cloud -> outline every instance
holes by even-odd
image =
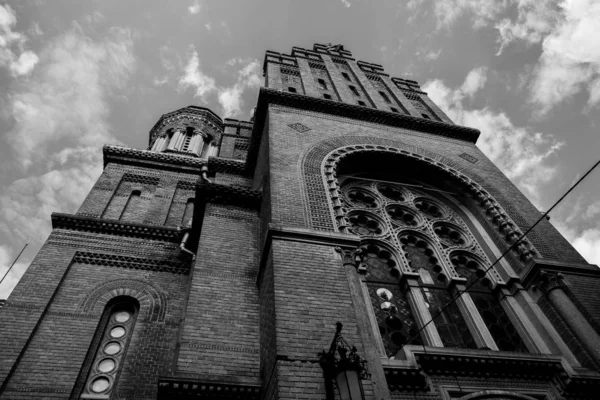
[[[347,0],[341,0],[345,7],[349,8],[351,7],[351,3]]]
[[[470,109],[465,106],[465,100],[474,96],[485,84],[485,69],[477,68],[469,72],[463,84],[457,89],[451,89],[439,80],[429,81],[423,85],[423,89],[428,93],[432,100],[448,113],[453,120],[462,125],[474,127],[482,131],[477,145],[501,170],[527,194],[534,203],[540,204],[540,187],[549,182],[556,175],[556,166],[551,164],[552,157],[563,144],[550,135],[541,133],[531,132],[526,128],[514,126],[511,121],[504,112],[493,111],[487,107],[480,109]]]
[[[201,8],[200,0],[194,0],[192,4],[188,7],[188,11],[192,14],[197,14],[200,12]]]
[[[187,64],[184,69],[184,74],[179,78],[178,89],[181,93],[189,88],[195,89],[194,97],[200,97],[204,102],[207,95],[216,90],[215,80],[211,77],[205,74],[200,68],[200,60],[197,51],[194,49],[190,54]]]
[[[245,66],[238,71],[237,76],[237,81],[233,86],[219,89],[218,98],[219,103],[223,109],[223,117],[231,117],[236,116],[242,113],[242,106],[243,104],[242,95],[245,89],[250,88],[256,88],[260,86],[262,82],[260,64],[256,59],[248,62]],[[231,66],[237,63],[243,63],[243,61],[238,59],[239,60],[230,60],[227,64]]]
[[[508,0],[432,0],[433,11],[437,22],[437,30],[448,28],[460,18],[466,15],[473,17],[473,27],[477,29],[487,25],[504,12],[510,1]],[[407,8],[412,11],[417,11],[431,1],[427,0],[410,0],[407,4]]]
[[[29,79],[17,85],[3,98],[14,125],[0,137],[14,155],[13,160],[3,160],[2,178],[9,182],[0,195],[0,228],[10,241],[2,250],[5,254],[16,254],[13,247],[19,247],[27,238],[32,240],[30,252],[37,251],[50,231],[49,215],[54,211],[74,213],[83,200],[102,170],[101,144],[119,142],[114,138],[109,121],[110,115],[109,98],[118,96],[125,87],[135,68],[132,34],[128,29],[110,28],[103,40],[94,40],[86,36],[81,26],[75,24],[67,32],[50,40],[40,53],[40,63]],[[22,178],[14,179],[20,169]]]
[[[227,61],[224,66],[231,68],[241,66],[235,73],[236,79],[235,83],[229,86],[217,86],[215,79],[202,71],[197,51],[194,49],[190,54],[189,59],[184,69],[183,74],[179,79],[178,90],[181,92],[191,88],[195,91],[194,96],[200,98],[203,102],[207,102],[208,96],[216,93],[218,102],[222,108],[223,117],[233,117],[242,114],[243,101],[242,96],[245,90],[249,88],[258,88],[262,83],[262,73],[259,62],[253,59],[234,58]],[[158,81],[154,83],[159,83],[162,81]]]
[[[27,39],[25,35],[17,32],[13,32],[13,27],[17,24],[17,19],[15,13],[9,5],[4,6],[0,5],[0,67],[5,67],[11,72],[12,76],[20,76],[30,74],[39,60],[38,56],[33,52],[29,50],[24,50],[24,45]]]
[[[533,76],[530,85],[532,103],[538,105],[540,114],[546,113],[556,105],[568,99],[583,90],[587,90],[589,94],[588,103],[590,107],[597,105],[600,100],[600,49],[597,44],[597,36],[600,31],[600,3],[592,0],[565,0],[560,5],[561,15],[560,22],[554,25],[552,30],[544,39],[542,43],[542,54],[534,70]]]

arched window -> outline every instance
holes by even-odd
[[[119,220],[134,220],[136,212],[140,212],[141,196],[141,190],[133,190],[130,195],[124,207]]]
[[[490,262],[465,222],[449,202],[427,190],[413,185],[358,178],[348,178],[341,184],[341,191],[351,231],[363,238],[363,267],[366,271],[366,282],[386,354],[390,357],[410,338],[414,339],[412,343],[424,341],[433,346],[494,349],[527,352],[526,348],[495,294],[491,292],[492,275],[483,273]],[[426,341],[424,336],[415,338],[417,320],[421,325],[442,312],[433,322],[434,330]],[[457,286],[471,283],[477,277],[481,277],[477,284],[455,302],[451,301],[458,291]],[[404,288],[400,288],[400,281],[404,282]]]
[[[91,352],[90,352],[78,384],[79,397],[83,399],[109,399],[115,388],[124,362],[128,347],[134,328],[139,306],[136,300],[128,297],[122,297],[112,300],[106,307],[95,336]]]
[[[191,226],[191,221],[193,216],[195,199],[193,198],[189,198],[186,203],[184,211],[181,222],[181,225],[185,227],[187,226]]]

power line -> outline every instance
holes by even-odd
[[[483,277],[503,258],[516,246],[525,238],[527,234],[531,232],[539,223],[541,221],[569,194],[600,164],[600,160],[598,160],[577,182],[554,203],[532,226],[527,229],[523,235],[503,252],[500,257],[495,260],[481,275],[474,280],[450,300],[446,305],[441,308],[439,312],[426,323],[411,337],[400,347],[402,348],[416,338],[419,337],[421,332],[431,323],[437,318],[463,294],[466,292],[473,286]]]
[[[28,245],[29,244],[29,240],[23,247],[13,262],[9,267],[7,270],[6,274],[4,275],[0,281],[0,285],[8,275],[12,268],[20,257],[23,252]]]

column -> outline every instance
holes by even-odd
[[[407,296],[419,329],[423,328],[424,325],[429,322],[432,318],[418,283],[418,278],[408,278],[406,284],[408,287]],[[444,347],[443,343],[440,337],[434,322],[430,322],[421,332],[424,337],[426,345],[436,347]]]
[[[457,292],[463,292],[456,301],[456,303],[478,347],[479,348],[486,347],[497,352],[499,350],[485,323],[475,305],[472,299],[468,294],[464,292],[465,288],[464,284],[457,284],[453,296],[456,296]]]
[[[176,130],[172,135],[169,142],[167,149],[168,150],[172,150],[176,149],[176,145],[178,141],[181,134],[180,130]]]
[[[158,138],[157,138],[154,143],[151,149],[153,151],[161,151],[164,149],[167,139],[167,137],[166,136],[162,136]]]
[[[542,271],[537,285],[545,294],[550,302],[570,327],[578,338],[583,346],[588,350],[590,355],[597,361],[600,361],[600,337],[578,308],[574,305],[564,290],[563,274],[558,273]]]

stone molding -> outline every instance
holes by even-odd
[[[213,183],[209,183],[199,180],[196,186],[196,199],[200,199],[205,202],[207,202],[230,205],[235,205],[248,208],[258,208],[260,205],[262,197],[262,193],[258,191],[249,188],[238,186],[232,186]]]
[[[284,240],[330,246],[344,255],[344,252],[356,250],[360,243],[360,238],[354,234],[318,231],[310,229],[293,227],[285,227],[270,223],[261,249],[257,281],[257,285],[260,285],[266,264],[267,259],[273,240]]]
[[[136,223],[128,223],[119,221],[76,215],[60,213],[53,213],[51,216],[53,230],[57,229],[61,229],[111,235],[129,237],[166,242],[179,242],[182,234],[177,228],[165,227]]]
[[[255,119],[247,161],[247,173],[251,173],[257,161],[258,153],[265,122],[267,117],[269,105],[276,104],[301,109],[326,113],[334,115],[402,128],[463,140],[468,142],[475,143],[480,135],[480,131],[475,129],[422,118],[344,103],[329,101],[325,99],[315,98],[309,96],[280,91],[262,87],[260,91],[255,114]]]
[[[222,131],[224,126],[223,121],[218,115],[211,110],[207,108],[196,106],[189,106],[171,112],[166,114],[163,114],[149,132],[149,144],[152,143],[153,138],[159,133],[162,128],[172,122],[179,117],[180,118],[188,116],[193,119],[197,119],[207,124],[212,128],[216,130],[217,129]]]
[[[103,150],[104,168],[110,163],[123,164],[156,169],[179,171],[199,175],[202,166],[206,164],[208,160],[186,155],[180,155],[176,153],[168,153],[137,149],[114,145],[104,145]]]
[[[165,260],[134,257],[110,254],[85,252],[78,251],[75,255],[73,261],[79,263],[104,266],[125,268],[139,270],[146,270],[156,272],[165,272],[184,275],[188,275],[190,271],[191,262]]]
[[[218,172],[236,174],[243,174],[245,167],[245,161],[238,160],[219,157],[209,157],[208,166],[210,173]]]
[[[261,397],[261,385],[256,385],[207,381],[202,381],[173,377],[160,377],[158,383],[158,400],[164,400],[176,398],[186,398],[190,397],[207,398],[218,398],[224,400],[235,400],[239,399],[254,400],[259,400]]]
[[[366,152],[394,153],[400,156],[410,158],[418,162],[427,164],[445,173],[456,181],[460,191],[470,196],[481,209],[484,215],[488,216],[493,225],[501,235],[507,246],[513,246],[522,262],[526,262],[533,258],[536,254],[534,247],[527,238],[521,238],[523,233],[517,225],[503,208],[487,190],[458,170],[440,162],[413,152],[389,146],[364,145],[356,144],[335,149],[326,155],[323,160],[321,170],[324,181],[323,190],[327,194],[333,210],[333,218],[338,228],[344,233],[349,225],[346,211],[341,202],[341,195],[336,173],[337,167],[341,160],[353,153]]]
[[[600,269],[598,266],[591,264],[580,264],[541,259],[532,259],[528,265],[521,282],[526,289],[538,282],[542,273],[545,273],[554,275],[559,273],[563,274],[565,273],[589,277],[591,278],[600,279]]]

